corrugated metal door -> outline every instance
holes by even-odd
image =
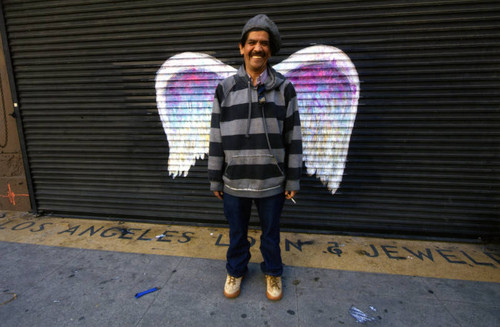
[[[315,177],[304,174],[303,186],[296,205],[287,204],[282,221],[285,228],[345,233],[423,237],[493,237],[499,235],[499,177],[500,113],[499,89],[500,33],[500,5],[499,1],[459,0],[422,1],[293,1],[271,3],[267,1],[132,1],[90,0],[56,1],[4,0],[2,6],[31,174],[37,212],[86,217],[121,218],[186,223],[224,224],[221,205],[208,190],[205,159],[198,159],[186,177],[170,177],[167,167],[169,147],[156,104],[155,77],[165,59],[187,51],[206,53],[234,68],[241,64],[237,43],[243,23],[255,14],[265,12],[278,24],[284,41],[280,55],[273,58],[273,64],[279,63],[295,52],[315,44],[334,46],[348,54],[359,75],[360,95],[341,184],[334,194]]]

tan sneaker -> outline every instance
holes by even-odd
[[[239,296],[240,292],[241,280],[242,282],[243,277],[236,277],[230,276],[228,273],[224,289],[224,295],[228,298],[235,298]]]
[[[282,284],[281,277],[279,276],[274,276],[266,275],[267,288],[266,295],[269,300],[276,301],[281,299],[283,295],[282,288]]]

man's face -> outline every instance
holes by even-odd
[[[271,51],[270,47],[269,34],[265,31],[251,31],[248,36],[245,45],[239,45],[240,49],[240,54],[244,56],[245,67],[247,72],[251,73],[258,74],[262,73],[266,67],[268,60],[271,56]]]

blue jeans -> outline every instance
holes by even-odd
[[[226,266],[228,274],[235,277],[242,277],[248,270],[247,266],[250,259],[250,243],[248,240],[248,227],[251,213],[252,203],[255,202],[258,211],[262,233],[260,240],[260,250],[264,260],[261,264],[261,269],[265,274],[275,276],[281,276],[283,271],[283,266],[281,257],[280,240],[280,227],[279,223],[285,197],[283,193],[278,195],[265,198],[244,198],[232,196],[227,193],[223,195],[224,205],[224,212],[230,228],[230,244],[227,254],[227,262]]]

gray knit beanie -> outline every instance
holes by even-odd
[[[281,39],[279,31],[276,25],[267,15],[263,14],[259,14],[247,21],[242,31],[240,44],[241,42],[244,46],[243,38],[248,31],[255,30],[263,30],[269,33],[271,44],[271,52],[273,56],[278,53],[281,47]]]

